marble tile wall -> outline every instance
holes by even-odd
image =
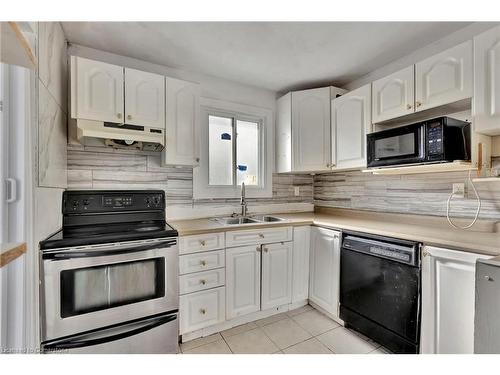
[[[451,191],[453,183],[467,182],[468,172],[457,172],[390,176],[374,175],[357,171],[323,174],[314,176],[314,202],[315,206],[348,208],[383,212],[406,213],[442,216],[446,216],[446,202]],[[482,202],[480,218],[500,220],[500,182],[480,182],[475,184]],[[467,183],[467,193],[464,199],[452,199],[450,214],[454,217],[474,217],[477,203],[472,187]],[[500,157],[493,160],[494,164],[500,167]]]
[[[148,188],[165,190],[167,199],[167,207],[183,208],[190,209],[194,207],[208,208],[237,207],[240,199],[209,199],[197,200],[193,199],[192,168],[180,166],[161,166],[159,154],[125,150],[115,150],[111,148],[86,146],[68,145],[68,188],[73,189],[137,189]],[[313,194],[313,177],[309,175],[275,174],[273,178],[273,196],[269,198],[248,199],[250,208],[256,205],[271,205],[301,203],[312,204]],[[299,186],[299,196],[294,195],[294,186]]]
[[[57,22],[39,22],[38,27],[38,112],[38,187],[65,188],[67,185],[67,163],[66,159],[67,129],[67,93],[68,77],[66,55],[67,45],[61,25]]]

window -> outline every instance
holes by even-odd
[[[228,198],[239,197],[241,184],[246,183],[248,197],[267,197],[272,195],[271,179],[272,167],[272,158],[265,157],[272,154],[272,114],[269,110],[206,99],[212,106],[203,106],[200,134],[200,143],[201,155],[199,167],[193,170],[193,194],[195,198]]]

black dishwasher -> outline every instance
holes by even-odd
[[[354,329],[376,341],[395,353],[418,353],[420,340],[421,280],[420,253],[420,244],[415,242],[353,232],[344,232],[341,251],[340,290],[340,318],[344,321],[346,326]]]

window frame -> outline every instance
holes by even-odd
[[[198,166],[193,169],[193,199],[240,198],[241,185],[237,185],[237,152],[236,148],[237,142],[237,121],[257,122],[259,126],[259,158],[258,185],[246,185],[246,194],[249,198],[272,197],[272,168],[274,160],[273,139],[273,127],[274,123],[273,112],[269,109],[205,98],[201,98],[200,108],[201,116],[199,136],[200,152],[200,161]],[[234,138],[231,140],[233,149],[233,185],[209,185],[209,116],[217,116],[231,118]]]

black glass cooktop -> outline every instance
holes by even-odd
[[[68,247],[128,241],[170,237],[177,237],[177,231],[163,221],[142,221],[144,222],[120,223],[65,227],[64,228],[45,240],[40,242],[40,250]]]

